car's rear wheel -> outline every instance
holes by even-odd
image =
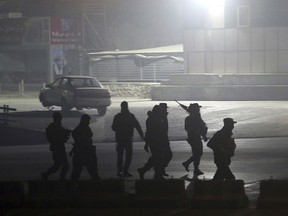
[[[105,115],[107,111],[107,107],[99,107],[98,110],[99,115],[101,116]]]

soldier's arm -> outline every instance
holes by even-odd
[[[189,120],[187,116],[185,119],[184,127],[187,132],[189,128]]]
[[[117,126],[117,116],[119,115],[116,115],[113,119],[112,126],[111,127],[114,132],[117,128],[116,124]]]
[[[141,138],[144,139],[144,136],[143,131],[138,121],[135,117],[134,115],[134,121],[135,123],[134,124],[137,131]]]

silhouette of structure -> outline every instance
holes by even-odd
[[[190,163],[194,162],[194,177],[196,177],[203,174],[203,173],[199,168],[200,160],[203,153],[203,146],[202,142],[201,137],[206,141],[207,141],[207,137],[206,136],[208,128],[207,128],[206,124],[202,119],[200,112],[200,110],[201,106],[197,103],[194,103],[190,104],[187,111],[188,111],[189,115],[185,119],[185,130],[187,131],[187,135],[188,135],[187,141],[190,145],[192,150],[192,156],[186,161],[182,163],[182,164],[187,172],[189,172],[189,167]]]
[[[95,180],[101,179],[100,178],[98,174],[98,169],[96,152],[96,148],[93,144],[93,139],[92,141],[93,134],[89,126],[91,117],[87,114],[83,114],[81,117],[79,125],[72,131],[72,136],[75,142],[73,148],[70,153],[70,156],[73,155],[72,164],[73,162],[73,168],[71,176],[72,181],[73,180],[78,180],[84,166],[87,168],[88,172],[94,181]]]
[[[121,104],[121,112],[117,114],[116,115],[113,120],[113,122],[111,127],[114,132],[115,130],[115,137],[117,144],[116,148],[117,154],[117,175],[120,177],[131,177],[132,175],[133,174],[129,173],[129,168],[132,160],[133,148],[133,137],[134,129],[136,129],[141,137],[144,141],[144,137],[142,129],[139,123],[134,114],[132,114],[129,110],[128,106],[128,102],[124,101]],[[123,164],[123,156],[125,150],[125,158],[124,167]]]
[[[49,125],[46,129],[46,135],[47,139],[50,144],[50,150],[52,153],[54,163],[53,164],[46,172],[42,172],[41,175],[42,179],[45,180],[52,174],[56,172],[61,168],[60,176],[60,180],[66,179],[65,178],[66,174],[69,168],[69,165],[65,148],[65,144],[68,140],[70,136],[70,130],[64,128],[62,125],[61,120],[62,122],[62,117],[61,113],[57,111],[53,113],[53,122],[49,124]]]
[[[213,150],[214,156],[214,161],[217,167],[217,170],[213,178],[213,179],[218,180],[234,180],[235,178],[229,167],[231,163],[231,157],[233,157],[235,152],[236,146],[234,139],[232,136],[233,135],[232,131],[236,122],[231,118],[224,118],[223,120],[224,124],[223,128],[215,133],[212,138],[211,138],[207,144],[207,146]]]

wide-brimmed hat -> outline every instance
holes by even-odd
[[[165,109],[169,108],[167,105],[167,103],[159,103],[159,106],[162,108],[167,108]]]
[[[231,118],[224,118],[223,121],[225,125],[229,124],[233,124],[238,123]]]
[[[191,103],[188,108],[188,111],[199,110],[199,108],[203,107],[201,106],[197,103]]]

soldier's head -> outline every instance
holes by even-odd
[[[121,111],[128,111],[128,102],[126,101],[122,101],[121,104]]]
[[[225,118],[223,119],[224,127],[231,130],[234,128],[234,124],[238,122],[235,121],[231,118]]]
[[[161,114],[161,110],[160,105],[155,105],[152,110],[153,115],[160,115]]]
[[[187,110],[190,114],[195,113],[199,113],[200,112],[200,108],[203,106],[201,106],[197,103],[191,103],[188,108]]]
[[[161,111],[162,114],[167,114],[168,113],[167,110],[169,107],[168,108],[167,103],[159,103],[159,104]]]
[[[80,124],[87,125],[91,124],[90,123],[90,121],[91,117],[87,114],[84,114],[81,116],[80,123]]]
[[[54,114],[52,115],[54,122],[61,122],[62,118],[62,116],[60,112],[56,111],[52,113]]]

